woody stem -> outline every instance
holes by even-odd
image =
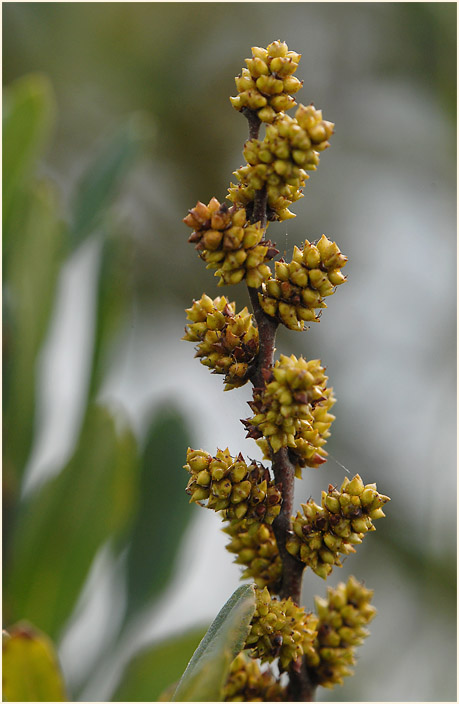
[[[291,517],[293,510],[295,469],[288,455],[288,448],[284,447],[272,455],[272,465],[275,481],[281,487],[282,499],[281,513],[273,522],[273,529],[283,566],[282,579],[279,595],[282,599],[290,598],[299,605],[301,594],[301,586],[304,564],[287,551],[286,544],[291,528]],[[259,302],[257,289],[247,287],[259,333],[259,351],[256,363],[251,373],[251,381],[255,388],[263,388],[270,376],[274,364],[275,338],[278,322],[264,313]],[[309,676],[305,661],[300,659],[292,664],[289,671],[289,693],[293,701],[313,701],[315,688]],[[260,222],[264,229],[267,224],[267,196],[266,187],[255,192],[251,223]],[[261,123],[255,111],[245,108],[242,112],[249,122],[249,139],[257,139]]]

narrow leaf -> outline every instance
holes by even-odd
[[[77,246],[97,228],[106,209],[116,192],[118,187],[145,140],[149,138],[149,132],[150,128],[143,114],[134,114],[116,133],[104,147],[84,174],[80,181],[74,202],[73,213],[73,226],[71,230],[72,245]]]
[[[45,702],[68,701],[61,673],[53,644],[49,638],[26,622],[20,622],[10,630],[9,637],[3,639],[3,694],[6,701],[17,702]]]
[[[140,491],[140,500],[128,546],[127,559],[127,604],[126,621],[134,614],[151,602],[167,584],[173,572],[175,557],[184,534],[193,512],[185,492],[186,476],[183,466],[187,448],[190,444],[190,436],[182,416],[174,407],[167,405],[158,410],[151,422],[141,460]]]
[[[10,226],[13,210],[19,203],[21,196],[21,190],[35,170],[36,162],[49,137],[54,123],[55,113],[55,102],[51,85],[47,77],[41,74],[29,74],[12,83],[4,92],[3,131],[3,226],[4,248],[8,247],[9,241],[14,234]]]
[[[105,232],[100,260],[96,305],[96,318],[92,365],[90,382],[89,397],[93,398],[99,389],[106,367],[107,355],[111,348],[117,332],[121,329],[122,323],[130,301],[129,293],[132,271],[130,264],[132,252],[131,241],[126,237],[114,236]]]
[[[6,455],[9,468],[18,474],[22,472],[31,448],[35,415],[35,379],[38,354],[47,332],[52,311],[63,247],[63,225],[59,220],[54,186],[42,181],[29,190],[29,199],[23,203],[26,212],[23,225],[13,236],[8,263],[4,271],[4,386]]]
[[[158,701],[162,693],[173,684],[172,695],[183,672],[191,656],[205,633],[203,630],[193,630],[155,644],[139,653],[131,660],[126,669],[115,693],[112,697],[112,701],[137,701],[144,702]]]
[[[222,689],[226,680],[231,662],[243,648],[250,628],[250,624],[255,608],[255,594],[253,585],[243,585],[236,590],[221,610],[214,621],[192,657],[180,681],[171,701],[222,701]]]
[[[102,407],[92,407],[87,414],[78,445],[72,458],[60,474],[42,487],[21,506],[17,518],[13,537],[12,566],[8,576],[6,592],[7,608],[12,619],[27,618],[53,637],[57,635],[71,613],[97,551],[108,538],[115,537],[125,530],[133,512],[136,482],[136,444],[132,434],[127,428],[117,432],[112,416]]]

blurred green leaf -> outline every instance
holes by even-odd
[[[22,504],[19,510],[13,537],[12,568],[7,578],[6,597],[14,619],[27,618],[55,638],[72,611],[97,550],[109,538],[114,538],[126,530],[134,509],[137,482],[136,469],[137,462],[136,443],[131,431],[126,428],[117,431],[114,420],[106,409],[94,406],[88,410],[77,448],[71,460],[58,476],[48,482]]]
[[[172,573],[177,551],[193,512],[185,492],[186,474],[183,468],[184,460],[190,441],[189,434],[181,414],[171,406],[164,406],[157,413],[151,423],[141,461],[140,494],[140,502],[129,543],[127,557],[127,607],[125,621],[140,609],[148,604],[166,585]]]
[[[129,119],[115,134],[98,155],[82,177],[78,186],[73,206],[73,225],[71,229],[71,239],[73,246],[77,246],[98,227],[106,209],[135,157],[139,154],[141,147],[151,134],[151,127],[144,114],[134,114]]]
[[[63,228],[58,216],[55,190],[51,183],[41,182],[31,187],[24,227],[14,237],[7,266],[4,273],[4,374],[5,432],[7,439],[6,453],[9,459],[8,463],[12,471],[20,474],[23,470],[31,448],[35,416],[35,381],[37,357],[47,331],[52,310],[62,256]]]
[[[67,701],[64,684],[53,644],[49,638],[26,622],[20,622],[11,629],[8,637],[4,639],[2,648],[3,692],[6,701],[23,702],[44,702]]]
[[[13,209],[20,205],[22,188],[34,172],[36,162],[51,132],[54,123],[55,111],[54,95],[48,78],[41,74],[29,74],[19,79],[6,88],[4,95],[3,128],[3,240],[4,253],[15,233],[11,223]]]
[[[96,301],[96,319],[91,374],[89,388],[89,397],[92,398],[99,388],[106,367],[107,357],[116,333],[120,328],[129,303],[129,290],[132,273],[130,262],[132,258],[132,242],[127,237],[113,236],[106,232],[103,240],[98,279],[98,287]]]
[[[142,702],[157,701],[166,688],[175,683],[174,689],[192,655],[205,633],[205,630],[193,630],[168,639],[149,647],[133,657],[126,669],[115,693],[112,697],[112,701],[138,701]]]
[[[231,663],[244,646],[250,627],[250,623],[256,606],[254,589],[253,585],[242,585],[233,594],[221,610],[193,655],[180,681],[171,701],[222,701],[222,691]]]

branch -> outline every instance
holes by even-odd
[[[261,125],[261,121],[258,116],[256,111],[246,107],[243,107],[241,111],[248,121],[249,127],[249,139],[257,139],[259,134],[259,130]]]
[[[283,566],[282,579],[279,595],[281,599],[291,598],[298,606],[300,601],[302,576],[305,565],[286,550],[286,542],[291,530],[291,516],[293,512],[295,469],[288,456],[288,448],[284,447],[272,455],[272,465],[275,481],[281,486],[282,498],[281,512],[272,525]],[[263,388],[270,376],[274,362],[275,338],[278,322],[264,313],[258,298],[258,290],[247,287],[259,333],[259,351],[256,362],[250,373],[250,379],[255,388]],[[315,686],[312,682],[304,658],[296,661],[289,667],[289,694],[293,701],[309,702],[314,700]],[[265,186],[262,190],[256,191],[251,222],[260,222],[264,229],[267,224],[267,194]],[[256,112],[247,108],[241,109],[249,124],[249,139],[257,139],[261,123]]]

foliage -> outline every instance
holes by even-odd
[[[132,115],[98,148],[71,196],[68,211],[64,211],[58,185],[43,175],[42,163],[56,123],[56,102],[50,81],[42,74],[29,74],[6,88],[3,128],[4,154],[4,276],[3,280],[4,356],[4,604],[6,625],[11,637],[4,644],[5,694],[10,701],[48,701],[65,699],[56,662],[48,635],[58,643],[75,616],[75,609],[95,558],[103,546],[109,545],[114,559],[125,554],[126,600],[122,628],[98,655],[99,660],[112,654],[123,632],[143,609],[149,608],[167,587],[173,571],[175,557],[190,516],[187,501],[171,478],[191,439],[181,412],[171,404],[163,405],[148,419],[145,442],[136,437],[130,420],[100,403],[98,396],[110,356],[122,337],[130,306],[130,273],[125,261],[132,251],[132,240],[122,235],[112,211],[123,181],[150,139],[151,130],[143,115]],[[40,431],[39,362],[52,322],[64,268],[87,240],[100,241],[100,261],[97,272],[94,333],[86,398],[71,458],[27,492],[23,490],[29,460]],[[179,518],[161,542],[156,540],[172,506]],[[163,496],[151,512],[153,496]]]

